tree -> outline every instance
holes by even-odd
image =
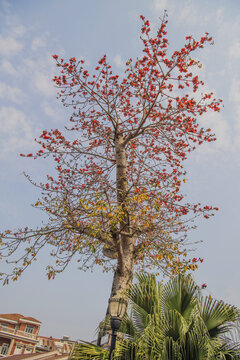
[[[185,360],[200,359],[204,360],[223,359],[240,359],[240,343],[235,343],[224,335],[233,332],[235,323],[239,318],[239,310],[234,306],[212,299],[211,296],[203,297],[199,288],[190,274],[186,275],[179,274],[165,284],[156,281],[155,277],[149,274],[139,273],[136,277],[136,283],[131,286],[128,295],[130,302],[130,315],[124,318],[120,329],[118,341],[114,359],[123,360],[158,359]],[[108,359],[108,351],[93,344],[82,343],[76,345],[71,357],[72,360],[89,359]]]
[[[69,127],[65,128],[67,136],[58,129],[44,130],[37,141],[41,148],[37,153],[21,156],[52,158],[56,165],[54,174],[47,176],[47,183],[36,183],[27,175],[30,182],[41,189],[41,196],[34,206],[48,214],[49,220],[47,224],[35,229],[29,228],[5,231],[1,235],[1,257],[14,264],[12,272],[1,274],[6,284],[10,279],[16,280],[37,256],[40,250],[47,244],[53,247],[52,255],[56,257],[56,266],[48,266],[48,277],[52,278],[66,267],[74,255],[78,255],[79,267],[84,270],[96,264],[102,265],[105,270],[115,269],[112,295],[118,294],[131,283],[134,265],[142,269],[154,268],[175,274],[180,271],[195,270],[198,259],[188,260],[185,241],[188,230],[194,228],[193,220],[200,215],[208,219],[217,208],[184,202],[180,189],[185,180],[184,161],[197,145],[216,140],[211,130],[200,127],[196,119],[210,110],[219,111],[221,100],[216,100],[212,93],[199,95],[199,88],[204,84],[192,70],[201,66],[198,61],[191,58],[191,54],[213,40],[207,33],[197,42],[189,35],[182,49],[169,55],[166,27],[167,19],[165,14],[155,37],[151,35],[149,21],[142,16],[141,38],[143,46],[143,55],[135,61],[131,59],[126,63],[126,69],[122,77],[114,74],[104,55],[91,76],[82,59],[78,61],[73,57],[67,62],[53,54],[60,72],[53,80],[59,90],[58,95],[64,105],[73,109]],[[20,247],[26,247],[17,258]]]

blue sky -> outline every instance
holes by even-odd
[[[239,193],[240,137],[240,3],[236,0],[221,1],[159,0],[88,0],[43,0],[39,1],[25,0],[0,0],[0,164],[1,168],[0,185],[0,209],[1,229],[40,224],[45,218],[30,206],[38,198],[38,191],[29,184],[21,172],[25,171],[40,181],[51,168],[49,161],[27,159],[19,157],[19,153],[33,152],[36,146],[33,140],[46,128],[63,128],[68,118],[67,112],[56,99],[56,91],[51,80],[56,73],[55,65],[51,55],[56,53],[66,58],[84,58],[90,69],[106,53],[116,71],[122,72],[124,63],[129,57],[135,57],[141,52],[139,37],[140,22],[139,15],[144,14],[156,28],[164,9],[169,11],[168,35],[172,49],[181,48],[186,35],[200,36],[207,31],[214,37],[215,44],[198,53],[203,66],[199,73],[205,82],[206,89],[215,92],[216,96],[223,99],[224,109],[220,113],[211,113],[201,120],[203,125],[212,128],[218,139],[215,143],[203,146],[192,155],[186,164],[188,171],[188,181],[184,190],[190,200],[218,206],[220,210],[213,219],[198,222],[198,229],[190,234],[189,242],[204,241],[191,247],[197,249],[191,255],[204,257],[204,261],[195,277],[198,283],[207,283],[206,293],[240,307],[239,257],[240,251],[239,233],[240,211]],[[67,270],[53,281],[47,281],[45,274],[45,268],[51,260],[46,249],[37,261],[18,282],[0,289],[0,313],[16,312],[35,317],[42,321],[41,335],[58,337],[68,335],[74,339],[92,340],[97,323],[104,317],[113,274],[103,274],[99,267],[92,273],[83,273],[77,270],[77,264],[71,264]]]

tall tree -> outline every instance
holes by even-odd
[[[41,189],[42,195],[34,206],[48,214],[49,220],[47,224],[35,229],[26,228],[2,232],[0,245],[1,257],[14,264],[12,273],[1,273],[5,283],[11,278],[15,281],[37,256],[38,252],[47,244],[53,247],[52,255],[56,257],[56,267],[48,266],[49,279],[62,271],[76,254],[81,269],[86,269],[96,264],[102,265],[104,270],[115,269],[112,295],[116,295],[131,283],[134,266],[142,268],[155,268],[173,273],[196,268],[198,264],[188,259],[185,241],[188,230],[194,228],[193,219],[199,215],[209,218],[217,208],[184,202],[184,198],[180,190],[185,178],[183,163],[187,156],[198,145],[216,140],[211,130],[200,127],[197,119],[210,110],[219,111],[221,101],[214,98],[213,93],[203,94],[199,91],[203,83],[192,69],[201,66],[199,62],[191,58],[192,54],[213,40],[207,33],[197,42],[192,36],[186,37],[186,44],[179,50],[169,54],[166,28],[167,22],[166,16],[162,19],[156,35],[152,35],[149,22],[141,15],[142,24],[141,33],[144,54],[134,62],[131,58],[126,64],[126,70],[122,76],[114,74],[104,55],[91,76],[82,60],[71,59],[67,62],[53,54],[60,72],[53,80],[59,90],[59,97],[64,105],[73,109],[69,126],[64,133],[57,129],[44,130],[37,142],[42,147],[36,154],[20,155],[30,157],[50,157],[56,162],[55,173],[47,176],[47,183],[36,183],[28,176],[29,180]],[[26,249],[16,258],[22,245]]]

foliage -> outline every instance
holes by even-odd
[[[81,342],[81,344],[75,345],[70,357],[71,360],[79,360],[77,359],[88,360],[92,359],[101,360],[108,360],[109,357],[109,353],[103,348],[99,346],[86,342]]]
[[[203,299],[199,288],[190,275],[179,275],[165,284],[157,283],[154,276],[141,273],[137,276],[137,283],[132,285],[128,294],[130,301],[130,315],[124,318],[121,328],[123,336],[119,336],[114,359],[122,360],[139,359],[189,360],[240,359],[240,343],[233,343],[226,338],[224,334],[229,334],[234,328],[234,324],[239,318],[240,312],[235,307],[213,299],[209,296]],[[86,351],[86,347],[81,344],[76,347],[74,359],[78,360],[83,359],[82,355]],[[102,359],[96,356],[98,347],[91,344],[88,347],[88,358]]]
[[[37,142],[41,148],[37,153],[22,156],[37,158],[51,158],[56,165],[54,174],[47,176],[46,183],[36,183],[28,176],[29,181],[41,189],[42,195],[34,206],[48,215],[48,223],[36,229],[28,228],[4,231],[0,236],[0,257],[13,264],[12,274],[2,273],[2,277],[7,283],[9,278],[16,280],[46,245],[52,246],[52,256],[56,258],[56,266],[48,266],[48,277],[53,278],[56,273],[63,271],[73,257],[78,256],[79,267],[84,270],[98,263],[106,270],[117,268],[119,276],[127,281],[118,284],[118,290],[129,284],[135,264],[141,269],[154,268],[173,274],[183,271],[197,269],[197,263],[187,259],[186,237],[189,229],[194,228],[193,220],[200,215],[208,219],[217,208],[188,203],[184,199],[181,188],[187,178],[183,164],[190,152],[203,143],[216,140],[210,128],[204,129],[197,120],[208,111],[220,111],[220,100],[215,99],[213,93],[202,93],[203,82],[198,77],[200,63],[192,58],[194,53],[213,41],[207,32],[198,41],[189,35],[183,47],[171,54],[166,32],[167,19],[165,15],[156,34],[152,34],[149,21],[142,16],[141,40],[143,47],[143,55],[135,61],[130,59],[122,76],[115,75],[104,54],[91,76],[83,60],[77,61],[73,56],[68,62],[53,55],[60,73],[53,80],[59,90],[59,97],[64,105],[73,109],[69,127],[65,129],[66,134],[58,129],[44,130]]]

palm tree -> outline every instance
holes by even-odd
[[[170,280],[164,285],[152,275],[141,273],[136,276],[138,281],[130,287],[127,295],[130,301],[130,314],[124,317],[120,330],[122,335],[118,343],[114,356],[114,360],[187,360],[240,359],[240,345],[232,343],[226,335],[233,329],[235,321],[239,320],[239,310],[233,306],[226,304],[221,301],[214,300],[210,297],[202,298],[200,290],[190,275],[180,275]],[[77,346],[73,355],[72,359],[108,359],[108,352],[102,348],[84,343]]]

